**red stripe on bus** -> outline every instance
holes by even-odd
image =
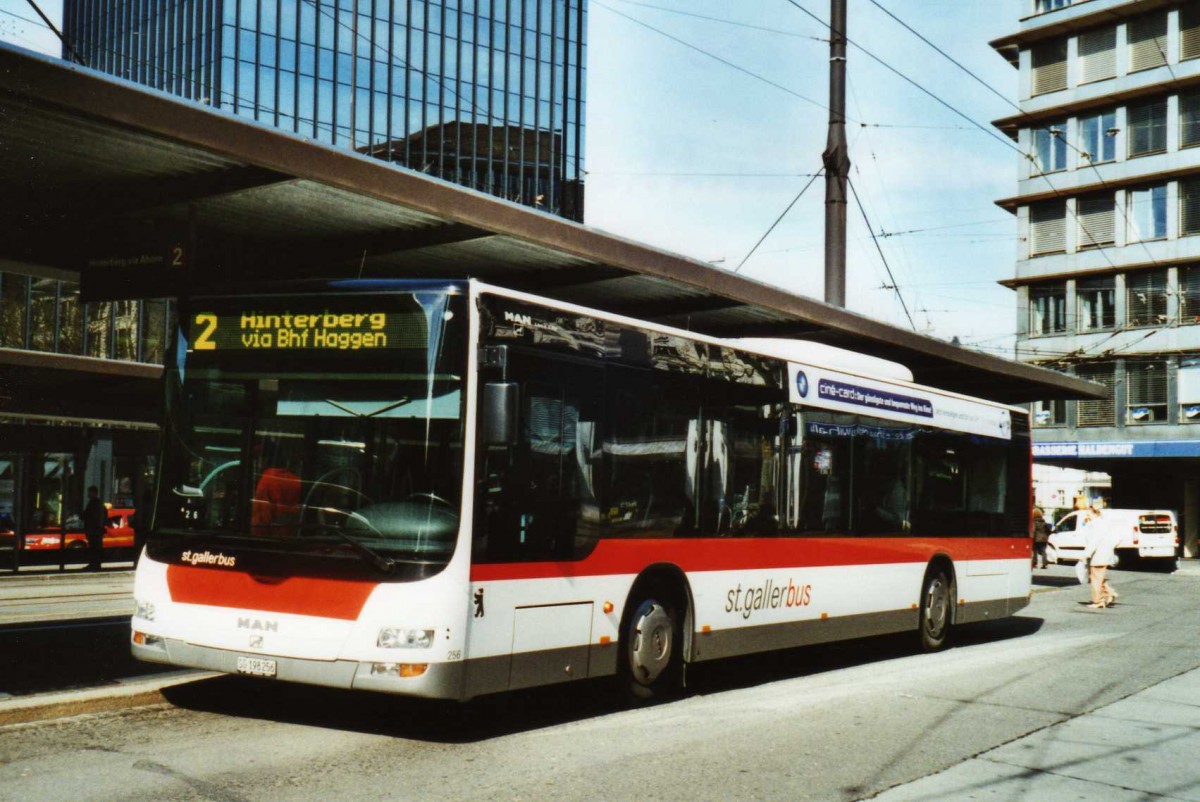
[[[477,564],[471,567],[471,581],[477,581],[634,574],[653,563],[670,563],[690,572],[844,566],[926,562],[936,553],[945,553],[954,561],[981,560],[1030,559],[1031,549],[1029,538],[848,538],[736,539],[658,539],[602,540],[588,557],[581,561]]]
[[[246,573],[180,565],[169,565],[167,572],[167,582],[172,601],[190,604],[236,608],[346,620],[356,620],[377,583],[303,577],[256,579]]]

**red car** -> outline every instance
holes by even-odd
[[[103,541],[103,548],[133,547],[134,542],[134,533],[129,521],[135,510],[126,508],[113,508],[108,510],[108,516]],[[44,550],[59,549],[61,533],[56,527],[47,531],[26,533],[25,538],[25,549],[30,550]],[[79,526],[68,523],[66,535],[66,546],[67,550],[86,549],[88,545],[86,535]]]

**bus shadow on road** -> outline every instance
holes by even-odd
[[[471,743],[622,712],[625,704],[610,682],[594,681],[565,684],[480,698],[466,703],[425,700],[229,676],[224,676],[163,689],[164,696],[175,706],[194,711],[440,743]],[[683,698],[720,693],[911,656],[920,653],[913,633],[798,648],[689,666],[688,685]],[[1016,617],[957,628],[954,633],[954,648],[967,648],[1031,635],[1041,629],[1041,618]]]

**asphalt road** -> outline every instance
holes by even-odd
[[[0,799],[93,800],[398,798],[403,799],[861,799],[945,769],[1015,738],[1079,716],[1200,666],[1193,621],[1200,597],[1200,570],[1189,568],[1176,574],[1116,572],[1121,604],[1112,610],[1088,610],[1066,567],[1037,573],[1039,592],[1021,617],[959,630],[956,647],[935,655],[917,654],[908,638],[887,638],[730,661],[691,672],[688,697],[646,709],[621,710],[595,685],[579,685],[485,699],[462,707],[225,677],[183,685],[166,692],[171,704],[0,728]]]

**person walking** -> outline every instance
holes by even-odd
[[[89,548],[89,563],[86,570],[93,571],[100,571],[102,562],[103,537],[107,520],[107,509],[99,497],[99,492],[97,486],[89,486],[88,491],[88,500],[83,512],[83,524]]]
[[[1033,549],[1032,561],[1033,567],[1048,568],[1047,547],[1050,531],[1042,510],[1035,505],[1032,510],[1033,520]]]
[[[1103,518],[1101,502],[1093,502],[1084,531],[1087,537],[1087,543],[1081,557],[1086,562],[1091,593],[1091,602],[1088,606],[1096,609],[1109,607],[1115,604],[1118,595],[1107,579],[1107,569],[1116,564],[1116,548],[1119,538],[1119,534],[1114,526]]]

